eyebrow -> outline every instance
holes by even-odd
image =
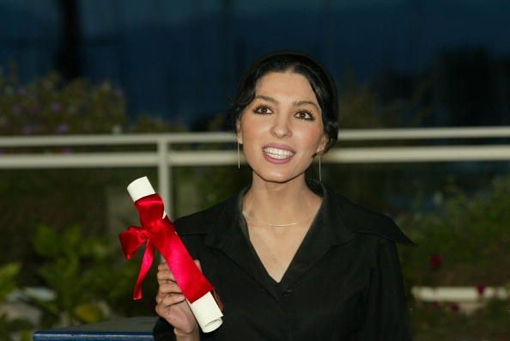
[[[295,101],[292,103],[294,106],[298,106],[308,104],[315,106],[320,112],[320,108],[317,105],[317,104],[311,101],[306,100],[303,100],[299,101]],[[278,102],[277,100],[271,97],[262,95],[258,95],[254,98],[257,99],[257,98],[261,99],[277,104]]]

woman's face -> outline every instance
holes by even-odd
[[[259,79],[256,86],[254,99],[245,109],[237,126],[237,138],[239,143],[243,144],[244,153],[247,161],[255,175],[266,181],[282,183],[302,176],[311,163],[315,153],[323,151],[328,140],[324,132],[321,111],[316,97],[311,86],[306,78],[299,74],[291,72],[280,73],[272,72]]]

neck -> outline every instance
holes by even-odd
[[[243,210],[247,215],[261,221],[269,222],[273,224],[287,224],[301,221],[316,212],[322,200],[306,186],[304,174],[296,178],[284,183],[267,182],[254,174],[250,189],[243,198]]]

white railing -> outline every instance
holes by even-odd
[[[39,147],[47,147],[64,146],[68,147],[85,146],[134,146],[147,145],[156,147],[156,151],[132,152],[93,152],[71,153],[48,153],[10,154],[0,155],[0,169],[70,168],[117,167],[158,167],[158,192],[168,206],[172,207],[171,186],[171,169],[175,166],[193,166],[234,164],[236,157],[231,151],[171,151],[170,146],[174,144],[207,143],[235,143],[234,135],[230,133],[173,133],[171,134],[147,134],[51,136],[11,137],[0,137],[0,148]]]
[[[90,146],[154,146],[156,151],[132,152],[33,153],[25,154],[6,153],[0,156],[0,169],[76,168],[107,167],[158,167],[158,190],[164,201],[172,207],[171,188],[171,167],[182,166],[215,166],[236,164],[236,152],[232,150],[177,151],[171,149],[171,145],[198,143],[202,144],[219,143],[231,143],[235,146],[235,136],[231,133],[169,133],[163,134],[94,135],[56,136],[0,137],[0,148],[16,149],[21,147]],[[510,127],[481,127],[479,128],[439,128],[393,129],[344,130],[339,133],[339,147],[328,152],[323,159],[323,163],[364,163],[474,161],[495,161],[510,160],[510,145],[493,144],[495,145],[415,146],[373,147],[341,147],[343,141],[370,141],[451,139],[510,138]]]

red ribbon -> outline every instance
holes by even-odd
[[[146,247],[140,271],[134,291],[133,299],[138,299],[142,298],[142,283],[146,276],[154,260],[154,249],[158,249],[166,261],[185,297],[192,303],[214,289],[210,282],[206,279],[191,257],[186,248],[177,234],[174,225],[167,217],[163,218],[164,210],[164,205],[161,198],[157,193],[149,196],[142,198],[134,203],[139,213],[142,227],[138,227],[130,226],[127,231],[122,232],[119,236],[124,252],[126,258],[131,259],[136,253],[142,244],[146,241]]]

